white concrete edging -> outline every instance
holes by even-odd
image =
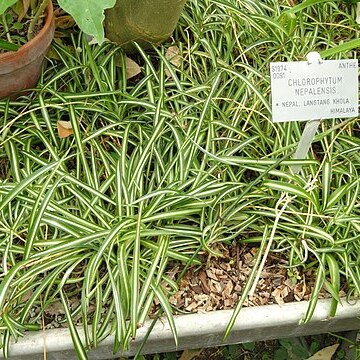
[[[175,317],[175,321],[178,333],[179,347],[175,348],[174,340],[167,319],[161,318],[156,324],[144,348],[142,353],[156,353],[187,349],[188,348],[199,348],[280,338],[285,337],[292,337],[332,332],[360,329],[360,300],[351,304],[344,300],[338,305],[337,315],[333,318],[329,318],[330,300],[319,300],[311,321],[307,324],[299,325],[299,321],[306,313],[308,302],[289,303],[282,305],[271,305],[247,308],[243,308],[228,339],[224,342],[223,337],[225,329],[233,312],[232,310],[223,310],[200,314],[179,315]],[[44,347],[46,341],[46,360],[69,360],[77,358],[75,354],[68,329],[56,329],[43,332],[29,332],[16,343],[12,343],[9,352],[10,358],[18,360],[35,360],[43,359]],[[108,359],[133,355],[147,332],[151,323],[150,319],[138,331],[137,337],[132,343],[129,351],[122,354],[112,355],[113,337],[109,337],[101,343],[97,349],[93,349],[88,353],[89,359]],[[83,336],[83,332],[79,330],[80,335]]]

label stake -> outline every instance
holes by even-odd
[[[306,61],[284,62],[270,62],[270,69],[272,112],[272,122],[307,121],[306,125],[294,156],[296,160],[305,159],[313,141],[321,120],[325,119],[352,118],[359,116],[359,90],[358,59],[322,60],[319,52],[309,52]],[[302,165],[294,165],[289,168],[296,174],[301,171]]]
[[[315,136],[320,123],[321,119],[312,119],[306,123],[305,127],[296,151],[293,159],[305,159]],[[317,52],[310,52],[306,57],[309,66],[320,66],[322,63],[321,55]],[[291,167],[294,174],[298,174],[301,170],[302,165],[295,165]]]

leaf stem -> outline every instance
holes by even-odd
[[[35,12],[35,14],[30,23],[27,37],[29,41],[30,40],[34,37],[34,30],[35,26],[39,19],[43,14],[47,6],[48,6],[49,0],[42,0],[38,8]]]
[[[6,13],[2,14],[3,25],[6,33],[8,43],[12,43],[12,41],[9,30],[8,25],[6,19],[6,15],[4,14]]]

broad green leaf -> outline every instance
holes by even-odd
[[[17,1],[18,0],[1,0],[0,3],[0,15],[2,15],[10,6],[14,5]]]
[[[321,3],[331,2],[331,0],[306,0],[301,3],[295,6],[286,12],[295,14],[296,13],[307,8],[307,7],[317,5]]]
[[[105,17],[104,12],[105,9],[112,8],[115,4],[117,0],[104,0],[100,1],[96,0],[57,0],[61,8],[62,8],[71,15],[72,15],[78,25],[82,31],[89,35],[94,36],[96,43],[102,44],[105,38],[104,33],[103,22]]]
[[[345,53],[353,50],[359,48],[360,44],[360,39],[353,39],[355,40],[348,41],[344,43],[328,49],[320,52],[320,54],[322,58],[326,58],[340,53]]]
[[[21,46],[12,43],[6,42],[8,41],[2,40],[0,38],[0,49],[2,49],[8,51],[17,51],[20,47]]]

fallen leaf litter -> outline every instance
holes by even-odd
[[[204,313],[211,311],[234,308],[241,295],[247,280],[252,270],[252,266],[255,260],[257,249],[245,246],[242,250],[235,242],[231,247],[220,246],[217,250],[222,253],[222,257],[204,259],[204,265],[200,268],[193,267],[189,269],[179,283],[179,290],[170,297],[170,303],[180,312]],[[256,292],[245,301],[245,306],[257,306],[275,304],[283,304],[288,302],[309,300],[314,285],[315,277],[314,270],[303,271],[299,268],[290,270],[286,267],[287,263],[278,255],[273,254],[268,257],[266,265],[256,286]],[[181,272],[181,268],[176,264],[167,274],[176,280],[176,275]],[[324,290],[319,293],[319,298],[330,298],[329,294]],[[154,313],[158,304],[155,300]],[[340,296],[345,296],[345,292],[341,291]],[[166,292],[170,290],[165,287]]]

